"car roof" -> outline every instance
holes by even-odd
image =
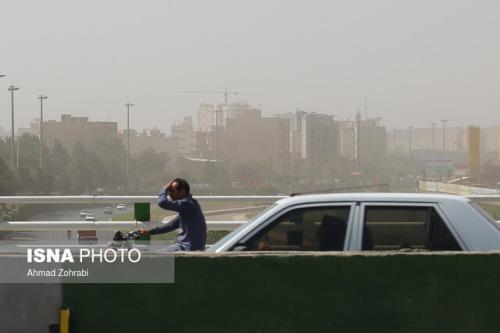
[[[390,201],[393,202],[438,202],[443,203],[453,201],[460,201],[464,202],[471,201],[468,198],[461,196],[446,194],[424,193],[382,193],[378,192],[376,193],[340,193],[318,194],[298,194],[278,201],[279,204],[311,203],[318,202],[325,202],[336,201],[340,202],[349,201],[361,201],[384,202]]]

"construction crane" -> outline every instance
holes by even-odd
[[[202,94],[220,94],[224,95],[224,104],[227,105],[228,103],[228,95],[238,95],[238,92],[232,91],[228,91],[226,87],[224,90],[225,91],[179,91],[182,93]]]

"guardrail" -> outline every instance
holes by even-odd
[[[69,230],[83,230],[87,229],[98,230],[135,229],[143,227],[148,228],[155,224],[154,222],[128,221],[18,221],[4,222],[0,224],[0,231],[46,231]],[[95,204],[138,203],[157,203],[157,196],[90,196],[0,196],[0,204]],[[251,195],[249,196],[195,196],[196,200],[211,201],[240,201],[273,202],[287,196],[259,196]],[[207,221],[207,226],[208,230],[226,230],[231,231],[248,221]],[[232,208],[221,210],[205,211],[206,216],[227,213],[232,213],[265,208],[260,204],[259,206]]]
[[[120,203],[157,203],[159,197],[155,196],[0,196],[0,204],[97,204]],[[206,201],[216,201],[220,200],[229,201],[262,201],[271,202],[288,197],[289,196],[258,196],[194,196],[194,199]]]
[[[128,229],[149,228],[153,226],[159,225],[159,223],[152,222],[130,221],[98,221],[94,222],[78,221],[12,221],[0,223],[0,231],[45,231],[76,230],[78,229],[83,230],[87,229],[94,230],[105,230]],[[248,221],[207,221],[207,228],[210,230],[233,230]]]
[[[0,196],[0,204],[99,204],[122,203],[157,203],[158,197],[156,196],[92,196],[87,196]],[[290,196],[283,195],[263,196],[253,195],[239,195],[235,196],[194,196],[194,199],[206,201],[256,201],[273,202]],[[500,195],[467,195],[468,198],[479,200],[496,201],[500,200]]]
[[[32,231],[51,230],[89,229],[100,230],[133,229],[152,226],[152,222],[130,221],[98,221],[94,222],[90,221],[12,221],[0,223],[0,231],[17,231],[28,230]],[[0,196],[0,204],[99,204],[122,203],[157,203],[157,196]],[[196,200],[213,201],[221,200],[228,201],[245,201],[272,202],[288,197],[283,195],[265,196],[259,196],[255,195],[245,196],[195,196]],[[207,226],[209,230],[232,230],[248,221],[207,221]],[[263,205],[262,206],[248,207],[232,208],[225,210],[206,211],[207,215],[218,214],[225,212],[235,212],[252,209],[262,209]],[[496,201],[500,200],[500,195],[472,195],[467,197],[477,200],[486,201]]]

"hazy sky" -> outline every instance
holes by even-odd
[[[0,79],[0,126],[10,130],[10,98],[7,88],[11,83],[22,87],[16,94],[16,129],[39,115],[38,93],[49,95],[45,103],[45,118],[58,119],[60,114],[87,115],[93,120],[113,120],[123,126],[126,118],[123,104],[129,101],[137,105],[132,109],[131,122],[134,128],[159,127],[168,131],[172,123],[181,121],[184,115],[195,115],[198,103],[223,101],[223,95],[180,94],[181,90],[222,90],[226,87],[241,93],[235,98],[259,107],[268,115],[293,111],[298,108],[324,113],[336,114],[338,119],[352,118],[357,108],[364,108],[364,95],[368,102],[368,117],[383,116],[382,123],[390,127],[427,126],[442,119],[449,119],[448,126],[479,124],[483,126],[500,124],[500,0],[460,1],[455,0],[331,1],[237,1],[233,0],[177,1],[72,0],[18,1],[1,0],[0,39],[0,73],[8,76]]]

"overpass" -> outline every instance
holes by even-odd
[[[384,253],[288,253],[249,253],[214,255],[200,253],[176,255],[176,284],[72,284],[40,285],[1,285],[0,320],[4,332],[46,332],[48,324],[58,322],[58,307],[69,306],[71,332],[135,332],[139,331],[208,332],[219,332],[222,328],[237,332],[271,331],[282,332],[311,330],[353,332],[379,331],[388,332],[444,332],[496,331],[500,323],[497,313],[500,294],[497,290],[500,253],[472,253],[404,254],[388,255]],[[156,197],[90,197],[34,197],[0,198],[0,203],[30,203],[55,202],[88,203],[135,202],[135,217],[144,218],[149,211],[149,203],[156,202]],[[87,222],[73,221],[12,221],[0,224],[4,230],[24,230],[51,229],[64,230],[68,227],[91,227]],[[142,220],[131,221],[96,222],[91,225],[102,230],[142,226]],[[141,320],[141,313],[150,318],[161,318],[168,312],[170,320]],[[211,228],[232,228],[237,225],[216,224],[223,221],[213,221]],[[282,197],[251,197],[255,199],[270,202]],[[190,320],[185,314],[190,311],[197,314],[197,320]],[[227,200],[248,200],[247,196]],[[492,197],[478,199],[498,200]]]

